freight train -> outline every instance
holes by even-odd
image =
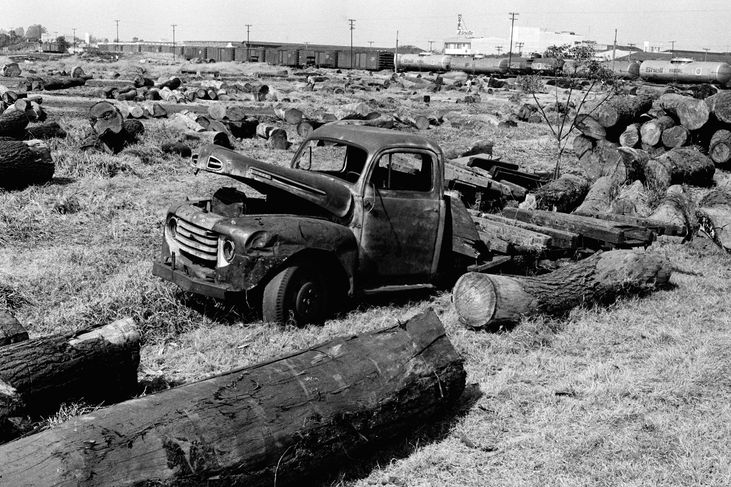
[[[274,45],[269,47],[226,47],[206,45],[192,45],[174,46],[168,43],[137,42],[100,44],[100,49],[116,52],[131,53],[157,52],[173,53],[186,59],[198,58],[208,62],[260,62],[296,68],[311,66],[323,68],[377,70],[428,71],[435,72],[462,71],[469,74],[500,76],[523,74],[555,75],[581,73],[571,60],[564,61],[552,58],[524,58],[519,56],[501,58],[473,56],[454,56],[435,54],[394,54],[392,50],[356,48],[352,51],[348,48],[301,46],[287,47]],[[731,88],[731,65],[724,62],[701,62],[685,58],[678,58],[670,60],[627,61],[621,60],[604,62],[605,67],[612,70],[618,77],[626,79],[640,79],[651,82],[712,83]]]
[[[508,74],[525,74],[529,73],[544,75],[576,74],[581,77],[583,71],[571,60],[564,61],[552,58],[536,58],[528,59],[519,57],[507,58],[490,58],[484,57],[406,54],[398,54],[395,59],[399,70],[463,71],[469,74],[485,74],[495,76],[504,76]],[[620,60],[612,62],[607,60],[603,65],[614,72],[616,76],[625,79],[641,79],[647,81],[665,83],[673,82],[680,83],[712,83],[731,88],[731,65],[724,62],[701,62],[686,58],[676,58],[669,60],[660,60],[632,61]]]

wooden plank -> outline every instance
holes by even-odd
[[[582,215],[609,221],[643,227],[653,231],[658,235],[675,236],[685,236],[687,233],[686,227],[647,218],[642,218],[626,215],[614,214],[595,212],[589,212]]]
[[[503,215],[509,218],[514,218],[526,222],[574,232],[579,234],[583,237],[615,246],[630,246],[649,245],[654,239],[655,234],[650,230],[637,226],[603,220],[595,218],[563,213],[538,210],[527,210],[516,208],[511,208],[503,210]]]
[[[575,249],[579,247],[581,243],[581,236],[577,233],[548,227],[544,227],[494,214],[479,213],[479,216],[483,219],[505,224],[535,232],[539,234],[543,234],[551,237],[551,247],[557,249]]]
[[[448,207],[449,217],[447,224],[450,225],[450,229],[452,236],[452,251],[459,254],[467,256],[471,258],[477,258],[480,254],[477,243],[481,240],[476,227],[467,210],[462,202],[459,198],[447,195],[446,202]]]
[[[491,172],[491,174],[494,180],[503,182],[504,181],[512,182],[530,190],[536,189],[547,182],[547,179],[537,175],[499,167],[494,167]]]
[[[495,168],[500,168],[512,170],[519,170],[519,165],[502,161],[499,158],[495,159],[488,155],[474,155],[468,157],[469,161],[466,166],[473,168],[479,168],[487,171],[491,171]]]
[[[539,253],[547,251],[551,246],[551,238],[550,236],[521,228],[506,223],[498,222],[477,216],[473,216],[473,219],[480,230],[479,235],[482,240],[491,244],[490,248],[505,254],[526,253],[532,252]]]

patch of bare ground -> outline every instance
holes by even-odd
[[[58,170],[52,183],[15,192],[0,192],[0,304],[9,307],[34,336],[79,329],[131,315],[142,328],[143,344],[140,376],[148,386],[144,393],[262,361],[339,335],[359,333],[403,321],[430,306],[437,311],[458,351],[462,354],[475,397],[454,417],[415,432],[389,456],[381,456],[360,468],[345,470],[326,485],[475,486],[696,485],[731,486],[729,446],[731,435],[731,314],[727,302],[731,289],[731,258],[708,245],[656,245],[658,251],[666,253],[675,267],[671,288],[640,299],[622,299],[609,308],[579,308],[562,320],[526,319],[514,329],[491,333],[469,331],[458,324],[448,292],[365,301],[320,327],[290,328],[263,323],[246,308],[188,295],[151,275],[151,263],[159,251],[165,208],[188,195],[206,195],[222,185],[234,186],[236,181],[208,174],[193,175],[186,160],[162,154],[158,146],[177,137],[162,121],[145,121],[146,132],[141,141],[116,156],[80,152],[77,147],[87,122],[79,115],[55,108],[49,112],[69,130],[69,138],[51,143]],[[475,138],[494,140],[495,155],[528,169],[551,170],[556,151],[544,125],[520,123],[516,129],[501,129],[488,125],[473,130],[443,125],[424,133],[446,148],[467,147]],[[340,96],[335,100],[322,93],[289,93],[305,107],[332,109],[336,104],[362,99],[394,109],[409,104],[410,110],[496,113],[505,102],[506,94],[485,95],[480,104],[455,104],[458,92],[449,92],[426,107],[387,90],[381,93]],[[237,141],[235,147],[253,157],[286,165],[295,149],[271,151],[261,139]],[[67,405],[49,424],[85,411],[84,405]],[[155,65],[156,73],[173,72],[178,66]],[[103,64],[89,70],[134,68]],[[295,145],[300,139],[290,130]]]

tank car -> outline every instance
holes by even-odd
[[[669,61],[665,60],[646,60],[641,63],[639,76],[644,80],[658,82],[699,83],[716,83],[725,86],[731,81],[731,65],[724,62],[699,62],[691,59],[677,58]]]
[[[417,54],[397,54],[396,61],[398,65],[399,69],[412,70],[444,71],[448,71],[450,69],[451,61],[451,56],[429,54],[425,55]]]

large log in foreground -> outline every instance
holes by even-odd
[[[13,344],[0,348],[0,419],[20,414],[50,412],[61,403],[82,398],[91,400],[124,399],[136,391],[140,344],[138,331],[131,319],[127,318],[72,338],[60,335],[37,338]],[[11,485],[23,485],[22,481]]]
[[[55,164],[51,156],[50,148],[40,140],[30,140],[25,142],[15,141],[0,141],[0,187],[8,189],[21,189],[33,184],[43,184],[51,180],[55,171]]]
[[[522,317],[538,314],[561,315],[582,304],[611,302],[621,295],[650,291],[667,284],[671,273],[670,263],[660,254],[639,250],[617,250],[595,254],[586,259],[541,276],[533,277],[492,275],[478,273],[467,273],[458,280],[453,289],[453,300],[460,322],[469,328],[488,328],[519,323]]]
[[[109,407],[69,421],[52,429],[0,446],[0,477],[6,485],[232,485],[265,486],[302,485],[311,475],[321,475],[338,466],[360,448],[375,449],[378,441],[403,435],[446,409],[463,392],[466,373],[436,314],[429,310],[405,323],[359,336],[341,337],[285,357]]]

